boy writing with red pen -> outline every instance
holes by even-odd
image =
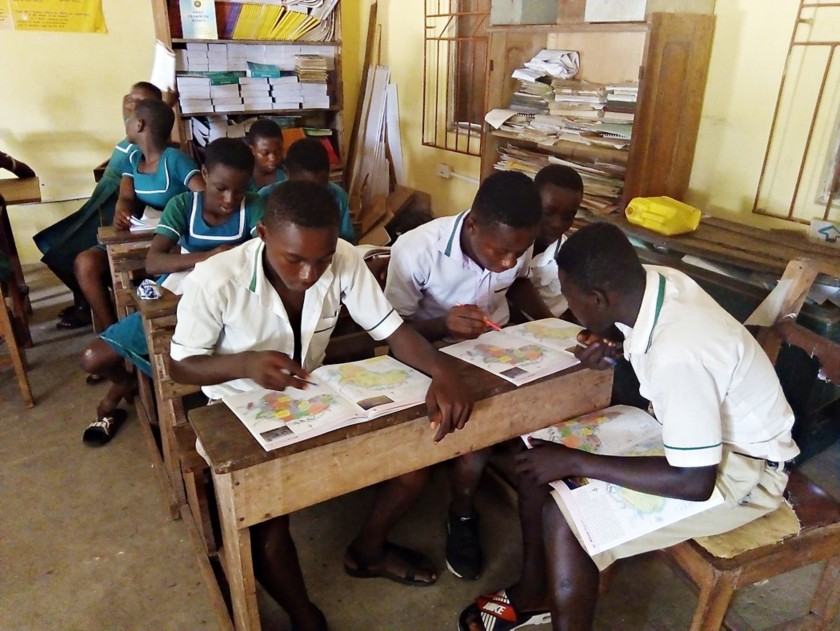
[[[498,329],[507,323],[510,315],[508,301],[536,320],[553,316],[528,278],[532,249],[542,212],[540,195],[534,183],[522,173],[498,172],[487,178],[479,188],[471,208],[456,216],[436,219],[403,234],[392,248],[385,293],[400,315],[429,341],[474,339],[489,329]],[[474,496],[489,455],[489,449],[460,456],[452,461],[450,480],[452,500],[447,521],[446,561],[448,569],[461,578],[477,580],[483,566],[483,556],[479,539],[479,518],[474,505]]]

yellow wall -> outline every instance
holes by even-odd
[[[0,37],[0,73],[7,87],[0,102],[0,147],[33,165],[43,180],[45,201],[88,194],[93,185],[91,169],[109,154],[112,145],[122,137],[119,100],[131,82],[148,77],[154,41],[150,3],[103,0],[108,29],[108,35],[64,34],[4,31]],[[718,0],[715,40],[688,201],[708,211],[749,223],[790,227],[789,223],[770,220],[751,213],[790,32],[798,4],[797,0],[775,0],[769,12],[765,0]],[[451,214],[470,205],[476,185],[456,179],[444,180],[436,176],[436,164],[446,162],[459,174],[478,177],[479,159],[421,145],[423,30],[423,3],[418,0],[380,0],[381,63],[389,66],[399,90],[401,133],[408,185],[431,193],[436,215]],[[344,66],[345,138],[349,138],[359,87],[370,0],[345,0],[341,3]],[[34,232],[77,208],[78,201],[12,209],[17,240],[25,261],[38,260],[30,238]]]
[[[431,193],[435,215],[456,214],[471,204],[477,185],[457,179],[442,179],[436,175],[437,163],[447,163],[458,174],[476,178],[479,174],[479,158],[422,145],[423,65],[424,43],[424,3],[418,0],[380,0],[378,4],[378,21],[381,26],[381,54],[380,63],[390,68],[392,82],[398,85],[401,133],[407,185]],[[359,90],[370,4],[370,0],[345,0],[342,4],[345,101],[345,136],[349,138]]]
[[[150,2],[138,0],[102,0],[108,33],[101,34],[0,31],[0,75],[4,83],[0,100],[0,148],[33,167],[42,181],[43,204],[10,208],[10,214],[17,244],[24,262],[36,261],[41,257],[30,238],[34,233],[75,210],[83,201],[53,201],[88,196],[94,187],[92,169],[110,156],[113,145],[125,136],[121,116],[121,99],[132,83],[149,78],[155,41]]]

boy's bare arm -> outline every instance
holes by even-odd
[[[253,380],[262,387],[273,390],[282,390],[289,386],[304,390],[308,384],[308,373],[298,364],[285,354],[277,351],[248,351],[240,353],[225,355],[198,355],[171,361],[172,378],[179,383],[199,385],[213,385],[244,378]]]
[[[450,309],[446,315],[421,321],[410,320],[411,326],[427,340],[433,342],[449,337],[457,339],[474,339],[487,330],[487,315],[478,307],[474,305],[456,305]]]
[[[135,193],[133,178],[124,175],[121,179],[118,198],[116,204],[113,220],[113,224],[117,229],[126,230],[130,229],[130,219],[138,203]]]
[[[543,484],[569,477],[587,477],[615,484],[644,493],[693,501],[702,501],[709,498],[714,489],[717,472],[717,465],[698,467],[672,467],[664,457],[624,457],[593,454],[547,441],[532,439],[533,448],[516,456],[518,471],[538,484]]]
[[[404,323],[386,339],[396,358],[405,363],[431,376],[432,382],[426,398],[429,419],[435,432],[434,441],[439,442],[449,433],[464,427],[468,420],[472,410],[473,400],[454,368],[454,360],[436,350],[415,330],[408,324]]]
[[[535,320],[554,317],[549,308],[548,308],[531,281],[526,278],[517,278],[507,291],[507,297],[512,304]]]

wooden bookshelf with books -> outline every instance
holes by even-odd
[[[342,71],[338,0],[327,0],[313,8],[312,3],[288,2],[289,7],[258,1],[244,3],[204,2],[204,15],[194,15],[193,2],[186,5],[178,0],[153,0],[153,13],[157,39],[174,51],[178,94],[176,135],[184,150],[200,156],[203,145],[219,136],[244,136],[248,126],[257,117],[272,117],[281,127],[299,129],[331,144],[332,180],[341,182],[343,169],[340,151],[343,144],[342,113]]]
[[[489,26],[489,56],[486,101],[488,116],[482,147],[481,170],[482,179],[497,169],[522,171],[532,175],[548,163],[569,163],[581,172],[587,192],[583,206],[597,214],[623,208],[632,197],[666,195],[681,200],[687,191],[701,113],[714,25],[714,15],[702,13],[652,13],[643,22],[583,23],[582,12],[555,25]]]

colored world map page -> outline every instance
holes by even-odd
[[[350,363],[323,366],[313,371],[310,378],[313,383],[305,390],[287,388],[282,391],[259,389],[224,397],[223,402],[233,411],[264,449],[271,450],[327,433],[336,429],[368,420],[398,410],[423,403],[432,379],[388,356],[382,356]]]
[[[490,331],[473,340],[467,340],[439,349],[443,352],[488,371],[516,385],[521,385],[566,369],[580,362],[569,352],[560,348],[554,348],[527,338],[519,337],[506,328],[503,332]]]
[[[717,489],[707,501],[695,502],[647,494],[595,479],[572,478],[551,483],[552,495],[556,502],[575,523],[581,543],[591,556],[721,504],[724,498]],[[664,456],[661,426],[655,418],[640,409],[628,406],[614,406],[539,430],[522,438],[528,444],[531,437],[547,440],[592,453],[619,456]]]

